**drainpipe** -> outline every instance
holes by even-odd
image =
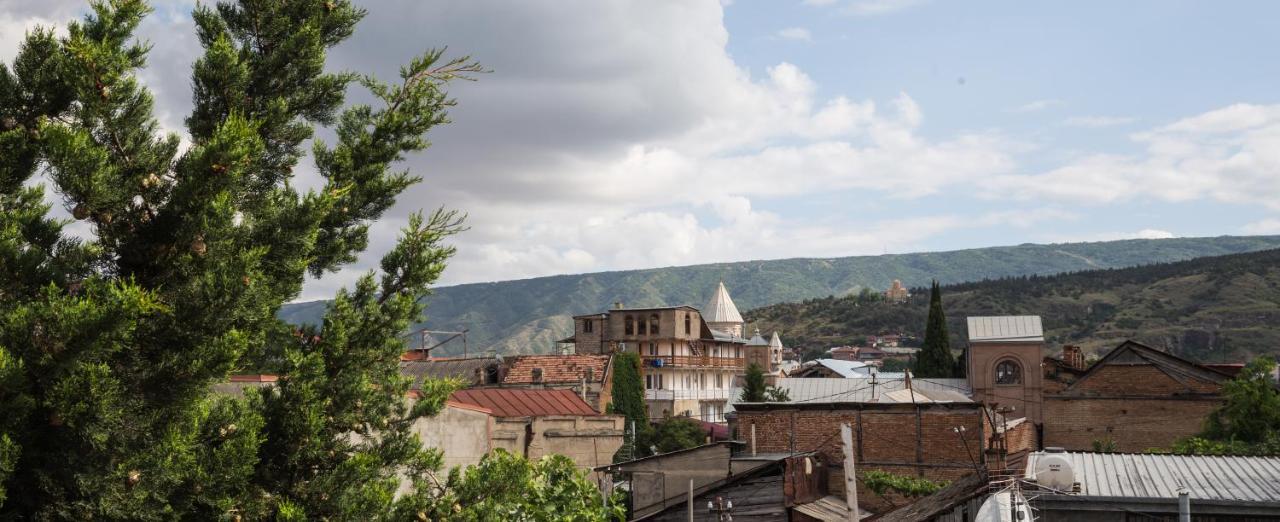
[[[1179,508],[1179,522],[1191,522],[1191,513],[1189,493],[1186,489],[1182,489],[1180,488],[1178,492]]]

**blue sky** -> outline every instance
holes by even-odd
[[[471,55],[493,71],[476,82],[451,85],[453,123],[431,131],[432,149],[408,159],[404,167],[423,177],[371,231],[371,249],[349,268],[308,284],[302,299],[326,297],[376,265],[411,212],[443,206],[468,212],[471,229],[456,238],[457,255],[443,276],[445,284],[610,270],[787,257],[834,257],[1013,244],[1235,234],[1280,234],[1280,31],[1280,2],[1066,2],[895,0],[573,0],[357,0],[370,11],[354,36],[331,52],[329,68],[393,77],[399,65],[432,46]],[[140,36],[157,43],[140,78],[155,92],[161,126],[180,134],[190,104],[189,65],[201,53],[187,16],[195,0],[155,0],[159,12],[142,26]],[[11,60],[24,28],[61,23],[84,9],[81,0],[0,3],[0,60]],[[314,188],[320,181],[305,159],[295,184]],[[369,99],[353,88],[351,101]]]

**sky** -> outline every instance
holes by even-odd
[[[300,300],[324,298],[377,265],[411,212],[444,206],[467,213],[470,229],[452,241],[458,249],[441,284],[517,279],[547,275],[743,260],[935,251],[1011,244],[1280,233],[1280,30],[1280,2],[1090,1],[1063,2],[904,0],[380,0],[361,2],[370,12],[351,39],[330,52],[330,67],[394,79],[400,65],[427,49],[447,46],[451,55],[470,55],[493,71],[474,82],[451,85],[453,122],[430,132],[431,148],[408,159],[404,167],[423,177],[371,231],[371,248],[358,262],[335,274],[308,283]],[[158,0],[140,35],[155,44],[142,77],[156,95],[161,125],[178,134],[190,105],[190,65],[200,53],[190,20],[191,0]],[[25,30],[38,25],[62,25],[85,8],[76,0],[0,0],[0,61],[11,61]],[[308,158],[299,171],[299,186],[320,186]],[[367,94],[352,88],[350,102],[367,101]]]

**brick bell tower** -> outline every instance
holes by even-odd
[[[1007,416],[1011,419],[1024,417],[1039,427],[1043,423],[1041,403],[1043,371],[1041,367],[1044,348],[1043,328],[1040,316],[967,317],[968,343],[968,358],[967,376],[975,400],[991,405],[1014,408]]]

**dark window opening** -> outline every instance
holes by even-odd
[[[657,314],[653,314],[650,316],[649,329],[651,335],[659,335],[659,317]]]
[[[1021,367],[1014,361],[1008,359],[997,364],[995,379],[997,384],[1021,384]]]
[[[541,383],[543,379],[543,368],[534,368],[532,371],[532,382],[536,384],[537,383]]]
[[[635,331],[634,322],[634,318],[629,315],[625,317],[625,328],[624,335],[634,335]]]

